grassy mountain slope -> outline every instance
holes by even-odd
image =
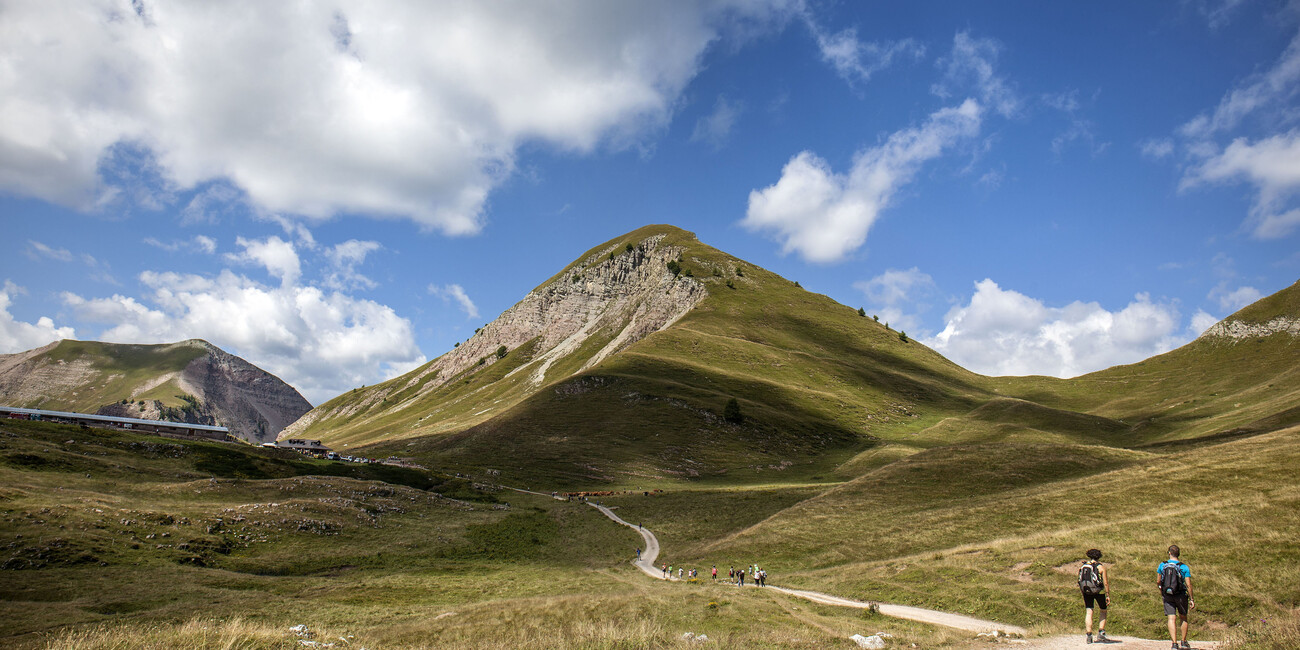
[[[900,602],[980,615],[1048,630],[1072,630],[1080,611],[1073,573],[1086,548],[1101,547],[1111,568],[1113,631],[1157,638],[1163,621],[1153,588],[1154,568],[1167,544],[1180,543],[1197,579],[1199,638],[1219,636],[1225,628],[1262,616],[1278,616],[1300,606],[1292,540],[1300,533],[1300,490],[1292,471],[1300,464],[1300,427],[1176,452],[1149,453],[1090,446],[1003,443],[935,449],[915,454],[768,516],[754,525],[682,546],[688,552],[665,560],[704,564],[761,563],[777,576],[778,583],[820,589],[846,596]],[[642,518],[652,527],[662,518],[653,505],[613,496],[624,517]],[[672,512],[672,518],[689,520],[713,511],[745,507],[734,495],[704,497],[708,511]]]
[[[593,247],[452,353],[462,358],[459,366],[440,359],[401,378],[345,394],[315,410],[286,434],[320,437],[329,444],[417,458],[432,465],[475,474],[495,470],[507,482],[573,487],[616,484],[638,487],[689,481],[723,484],[851,478],[875,465],[861,462],[882,442],[901,455],[936,446],[1004,441],[1136,447],[1205,436],[1267,431],[1300,422],[1300,346],[1290,334],[1241,338],[1206,336],[1166,355],[1069,380],[1041,377],[983,378],[850,308],[702,243],[690,233],[668,226],[649,226]],[[648,286],[667,294],[689,285],[693,302],[657,329],[628,340],[627,325],[642,306],[621,296],[644,296]],[[1253,323],[1297,317],[1299,284],[1231,316]],[[543,340],[547,328],[520,329],[542,312],[562,326],[586,316],[588,325],[564,344]],[[577,305],[546,297],[578,293],[597,277],[599,300]],[[735,398],[744,420],[730,423],[721,418],[726,402]],[[597,318],[574,313],[575,309],[614,315]],[[506,347],[504,358],[486,353]]]
[[[187,404],[179,395],[189,394],[179,383],[181,371],[191,362],[207,353],[201,346],[179,345],[127,345],[87,341],[61,340],[31,352],[4,356],[0,363],[6,366],[22,358],[33,362],[22,371],[28,375],[21,378],[7,372],[0,381],[0,399],[13,406],[92,413],[101,407],[124,399],[158,401],[168,407],[181,407]]]
[[[621,335],[617,327],[596,329],[567,355],[552,359],[543,384],[528,381],[548,351],[535,344],[512,348],[504,358],[469,368],[436,389],[410,398],[417,373],[345,395],[317,409],[334,417],[305,418],[311,425],[292,431],[338,445],[372,444],[371,453],[398,453],[462,471],[498,469],[503,479],[571,486],[605,482],[651,483],[685,478],[731,480],[780,472],[792,478],[823,474],[884,438],[903,436],[949,416],[966,413],[990,397],[981,378],[848,307],[697,241],[690,233],[666,226],[651,226],[600,245],[529,295],[576,283],[575,275],[596,273],[602,265],[615,264],[622,250],[661,235],[657,247],[674,251],[677,274],[667,266],[656,281],[698,284],[706,294],[679,319],[607,357],[597,355]],[[727,422],[721,417],[726,402],[737,399],[744,422]],[[489,337],[508,326],[509,312],[474,338]]]

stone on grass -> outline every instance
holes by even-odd
[[[864,636],[856,634],[848,638],[856,643],[858,647],[873,650],[881,650],[886,648],[886,642],[880,635]]]

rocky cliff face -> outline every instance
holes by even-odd
[[[1205,340],[1219,340],[1237,342],[1245,339],[1260,338],[1270,336],[1274,334],[1287,334],[1293,337],[1300,337],[1300,318],[1292,318],[1280,316],[1264,323],[1252,323],[1236,320],[1226,320],[1218,322],[1205,331],[1199,338]]]
[[[457,348],[406,376],[369,389],[355,399],[323,405],[286,429],[279,437],[295,437],[326,420],[351,417],[384,402],[387,414],[417,405],[421,397],[466,374],[483,370],[500,361],[497,350],[513,351],[526,346],[532,355],[530,362],[511,371],[510,377],[523,372],[530,390],[557,379],[555,363],[580,357],[579,372],[677,321],[708,295],[702,284],[677,272],[682,248],[664,244],[665,234],[656,234],[642,239],[614,242],[591,253],[533,291]],[[397,394],[402,396],[398,402],[388,401]]]
[[[232,434],[251,442],[273,441],[280,430],[311,409],[311,405],[292,387],[250,363],[199,339],[164,345],[124,345],[63,340],[28,352],[0,356],[0,402],[8,405],[219,425],[228,427]]]

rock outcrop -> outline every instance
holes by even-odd
[[[200,339],[164,345],[131,345],[63,340],[31,351],[0,356],[0,403],[13,406],[73,411],[226,426],[237,437],[256,443],[274,440],[283,428],[311,409],[310,403],[288,384],[250,363]]]
[[[1280,316],[1264,323],[1252,323],[1236,320],[1225,320],[1217,323],[1206,330],[1199,338],[1206,340],[1226,340],[1235,342],[1247,339],[1267,337],[1276,334],[1288,334],[1293,337],[1300,336],[1300,318],[1295,318]]]
[[[579,372],[677,321],[707,296],[707,291],[700,282],[679,274],[682,248],[665,244],[665,234],[656,234],[643,239],[613,243],[592,252],[534,290],[458,347],[402,378],[368,390],[360,399],[319,407],[281,433],[280,438],[299,436],[315,423],[334,418],[347,418],[400,394],[401,400],[384,404],[386,413],[401,410],[418,403],[421,397],[465,374],[499,362],[497,351],[504,347],[508,352],[530,345],[532,361],[510,373],[525,373],[533,389],[555,380],[553,364],[585,350]],[[592,351],[593,341],[601,346]]]

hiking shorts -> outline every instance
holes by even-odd
[[[1093,594],[1083,593],[1085,608],[1090,609],[1094,608],[1094,602],[1096,607],[1103,610],[1107,609],[1107,596],[1104,592],[1100,594]]]
[[[1167,616],[1171,616],[1178,615],[1187,616],[1189,609],[1189,599],[1187,595],[1179,595],[1181,596],[1163,597],[1164,611]]]

